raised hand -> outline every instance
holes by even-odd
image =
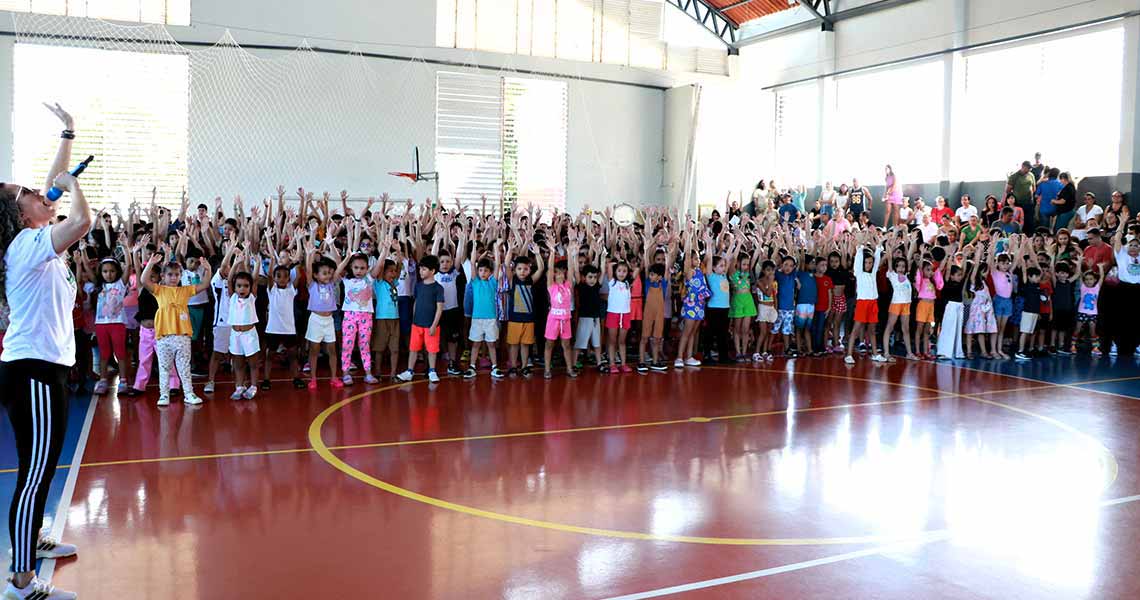
[[[42,104],[57,117],[64,125],[65,129],[72,130],[74,129],[74,121],[71,115],[57,103],[52,104],[44,103]]]

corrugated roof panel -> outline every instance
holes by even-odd
[[[737,25],[792,8],[798,4],[795,0],[737,0],[708,0],[709,4],[713,5],[722,10],[727,18],[731,19]]]

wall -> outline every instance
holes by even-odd
[[[217,42],[228,28],[239,45],[264,44],[297,47],[306,37],[311,46],[448,61],[508,70],[533,70],[558,74],[568,81],[569,127],[567,178],[567,209],[613,202],[662,203],[665,89],[675,82],[669,73],[615,66],[435,48],[435,2],[427,0],[335,0],[316,4],[302,0],[233,2],[222,0],[193,0],[192,26],[168,28],[178,42]],[[419,144],[424,170],[431,168],[434,137],[434,71],[468,68],[427,64],[429,86],[418,84],[404,101],[420,110],[406,110],[392,118],[402,123],[373,148],[320,164],[306,164],[302,173],[279,173],[272,152],[287,152],[288,147],[267,136],[279,98],[269,98],[255,117],[236,133],[247,131],[252,140],[224,145],[217,141],[218,135],[195,133],[191,143],[191,189],[196,201],[234,192],[205,179],[203,173],[222,174],[224,181],[256,182],[259,195],[271,192],[269,182],[300,183],[315,190],[348,188],[363,195],[385,191],[407,195],[412,189],[383,173],[411,168],[411,148]],[[354,106],[351,113],[335,115],[333,130],[322,130],[326,145],[332,140],[354,140],[361,136],[352,124],[376,119],[369,113],[386,108],[381,106]],[[0,36],[0,114],[11,114],[12,36]],[[0,180],[11,179],[11,119],[0,119]],[[369,67],[381,78],[396,81],[408,66],[408,61],[368,58]],[[201,124],[215,105],[192,94],[191,121]],[[254,50],[259,57],[281,56],[284,50]],[[419,198],[435,192],[421,184],[413,193]],[[273,149],[267,155],[263,148],[250,150],[247,144],[258,142]],[[0,10],[0,23],[11,22],[10,14]],[[347,57],[317,55],[330,60],[352,60]],[[316,122],[326,115],[313,115]],[[207,180],[211,185],[194,185]]]
[[[771,37],[743,47],[740,56],[741,79],[761,89],[839,72],[899,61],[970,45],[991,43],[1013,37],[1030,35],[1113,17],[1124,16],[1125,58],[1122,76],[1120,165],[1118,171],[1084,179],[1080,188],[1093,190],[1103,202],[1113,188],[1125,191],[1134,209],[1140,204],[1131,194],[1140,189],[1140,114],[1137,89],[1140,65],[1140,0],[1001,0],[915,0],[878,12],[837,22],[834,32],[821,32],[817,26]],[[970,193],[976,197],[1002,191],[1002,182],[955,182],[952,177],[951,115],[953,110],[953,91],[960,82],[960,53],[941,54],[948,67],[942,180],[909,184],[905,193],[931,198],[941,193],[956,205],[959,194]],[[772,113],[760,113],[752,117],[754,129],[771,136]],[[767,161],[753,169],[757,177],[770,171],[774,163]],[[868,3],[861,0],[841,3],[837,10]],[[829,79],[824,79],[824,105],[828,104]],[[821,132],[827,129],[827,111],[821,113]],[[834,166],[824,165],[824,173],[834,172]],[[761,32],[765,29],[753,24],[750,31]],[[1095,81],[1083,84],[1095,89]],[[994,166],[999,173],[1005,166]]]

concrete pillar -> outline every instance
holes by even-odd
[[[1121,125],[1119,170],[1116,186],[1128,195],[1128,200],[1134,211],[1140,208],[1140,199],[1136,199],[1136,193],[1140,191],[1140,87],[1140,20],[1140,16],[1133,16],[1124,20],[1124,54],[1122,74]]]

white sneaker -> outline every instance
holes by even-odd
[[[93,393],[97,395],[103,395],[107,393],[109,385],[107,380],[101,378],[95,385],[93,389]]]
[[[77,600],[77,594],[56,588],[46,581],[34,577],[25,588],[18,588],[9,580],[8,584],[3,593],[3,598],[7,600]]]
[[[881,363],[885,363],[889,361],[884,355],[880,354],[874,354],[871,359],[874,362]]]
[[[185,404],[192,405],[199,405],[204,402],[201,398],[195,395],[187,392],[184,396],[183,401]]]
[[[673,367],[679,369],[685,367],[685,362],[681,359],[679,358],[674,361]]]
[[[245,389],[243,395],[243,399],[250,400],[254,399],[257,394],[258,390],[257,386],[251,385]]]
[[[693,358],[689,358],[684,361],[685,366],[694,367],[701,366],[701,361],[697,359]]]
[[[408,382],[412,381],[414,377],[414,373],[410,370],[405,370],[396,376],[397,379],[403,382]]]
[[[346,373],[342,378],[342,383],[346,386],[350,386],[354,384],[354,380],[352,375]]]
[[[232,395],[231,393],[230,399],[235,401],[243,399],[246,388],[243,386],[237,386]]]
[[[437,383],[441,380],[438,374],[435,370],[429,370],[427,375],[430,382],[433,383]]]
[[[157,405],[158,406],[162,407],[170,405],[170,397],[167,395],[162,395],[158,398]]]
[[[844,358],[844,360],[845,364],[849,365],[853,365],[857,362],[856,361],[854,357],[849,355]]]
[[[209,394],[213,393],[215,390],[215,381],[208,381],[203,388],[203,392]]]
[[[41,531],[36,548],[36,559],[55,559],[73,556],[77,554],[77,548],[75,545],[62,543],[58,541]],[[8,553],[10,557],[14,554],[10,547]]]

